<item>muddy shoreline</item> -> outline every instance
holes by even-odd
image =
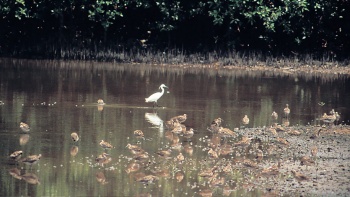
[[[309,65],[295,66],[281,65],[269,66],[265,64],[261,63],[251,66],[241,65],[243,66],[231,65],[227,65],[223,66],[221,63],[207,64],[189,64],[186,63],[182,64],[149,64],[155,66],[173,68],[192,69],[196,68],[201,69],[207,69],[235,71],[254,72],[262,73],[263,72],[272,72],[281,75],[307,75],[324,77],[339,76],[343,76],[350,77],[350,66],[339,66],[336,64],[330,64],[321,66],[319,65]]]
[[[258,128],[250,128],[237,131],[243,135],[249,135],[255,139],[261,139],[267,143],[267,146],[275,147],[271,154],[275,154],[274,159],[270,158],[258,163],[259,168],[256,173],[256,179],[251,182],[252,188],[259,188],[264,192],[261,196],[348,196],[350,193],[350,125],[324,125],[322,126],[312,126],[284,127],[285,131],[276,133],[278,135],[272,135]],[[281,161],[278,175],[262,176],[259,172],[278,162],[277,160]],[[292,170],[307,176],[307,180],[299,180],[293,176]],[[303,156],[307,156],[312,159],[312,164],[306,164],[300,161]],[[288,145],[278,143],[277,138],[282,138],[287,139]],[[311,147],[317,147],[317,154],[314,156],[311,155]],[[300,131],[300,135],[293,135],[288,131],[295,130]],[[318,135],[317,133],[321,128],[321,131]],[[269,157],[268,153],[265,157]]]

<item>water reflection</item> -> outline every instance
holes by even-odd
[[[29,134],[21,134],[19,137],[19,144],[22,146],[26,145],[28,143],[30,135],[29,137]]]
[[[106,178],[103,172],[97,172],[96,174],[96,178],[97,182],[98,182],[103,185],[108,184],[108,181],[107,183]]]
[[[145,118],[147,122],[151,123],[154,127],[152,128],[158,128],[160,133],[164,131],[163,124],[163,120],[156,114],[158,113],[147,113],[146,111],[145,116]]]
[[[293,130],[281,131],[280,127],[307,125],[317,126],[323,124],[320,120],[323,113],[328,113],[333,108],[340,113],[341,119],[334,124],[345,123],[349,124],[350,82],[348,78],[342,75],[322,76],[313,76],[290,73],[276,73],[268,71],[251,72],[247,70],[213,69],[194,68],[190,66],[178,68],[155,67],[143,65],[119,65],[107,63],[54,61],[28,61],[7,59],[0,61],[0,100],[4,102],[0,106],[0,142],[3,147],[3,158],[8,157],[14,150],[22,150],[27,155],[40,153],[45,155],[40,162],[25,172],[23,164],[19,163],[17,168],[4,162],[0,165],[1,169],[1,196],[37,195],[44,196],[54,194],[58,196],[132,196],[147,194],[154,196],[209,195],[260,195],[276,181],[285,176],[275,177],[268,181],[263,181],[256,176],[263,167],[267,169],[277,163],[278,157],[294,159],[299,156],[289,153],[284,139],[289,135],[298,137],[311,134],[313,130],[303,132],[298,134]],[[162,83],[167,84],[171,91],[158,101],[163,108],[150,109],[144,98]],[[220,123],[223,127],[239,133],[235,137],[208,131],[212,121],[219,117],[225,120]],[[180,114],[188,114],[185,124],[178,130],[174,130],[173,125],[169,120]],[[102,138],[114,146],[102,160],[96,161],[97,156],[103,154],[99,143]],[[21,121],[27,122],[31,128],[30,134],[23,134],[18,127]],[[246,127],[255,127],[254,131],[240,129],[245,115],[250,118]],[[71,131],[78,131],[80,138],[77,144],[71,141]],[[138,145],[141,151],[134,153],[126,148],[127,144]],[[283,118],[284,109],[287,102],[291,111],[287,118]],[[143,130],[145,140],[134,135],[134,130]],[[210,177],[201,177],[198,173],[209,169]],[[102,97],[109,105],[98,105],[96,101]],[[14,181],[31,184],[30,189],[24,184],[16,185]],[[271,116],[274,110],[280,115],[276,118]],[[253,182],[262,183],[263,187],[258,187]],[[211,156],[207,154],[212,148]],[[194,134],[189,132],[192,127]],[[170,151],[166,155],[163,151]],[[322,106],[316,103],[323,102]]]
[[[37,175],[33,173],[26,173],[21,176],[23,180],[27,182],[29,184],[34,184],[32,185],[40,184],[40,183],[39,179]]]
[[[78,154],[79,150],[78,146],[72,146],[70,150],[71,157],[72,155],[74,157]]]
[[[20,170],[17,168],[13,168],[9,170],[10,175],[14,178],[20,180],[22,180],[22,178]]]

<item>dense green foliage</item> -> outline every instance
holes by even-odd
[[[0,54],[5,55],[39,55],[43,57],[62,57],[62,50],[76,49],[74,50],[86,49],[91,51],[104,49],[125,50],[146,48],[156,50],[172,49],[177,48],[188,52],[233,51],[261,51],[274,54],[294,54],[301,53],[322,54],[326,53],[346,57],[350,52],[350,3],[345,0],[286,0],[282,1],[264,0],[211,0],[207,1],[197,0],[100,0],[64,0],[60,1],[52,0],[0,0]]]

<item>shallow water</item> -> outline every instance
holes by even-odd
[[[242,119],[245,114],[251,119],[247,128],[270,126],[273,121],[270,114],[275,111],[279,114],[278,123],[283,123],[282,113],[287,102],[292,110],[288,120],[290,126],[307,125],[318,125],[320,115],[334,109],[341,114],[341,119],[335,124],[350,124],[350,79],[342,76],[319,76],[279,74],[271,72],[252,73],[247,71],[183,68],[171,68],[159,66],[133,65],[120,65],[111,63],[34,61],[3,59],[0,62],[0,99],[3,103],[0,107],[0,143],[1,147],[0,196],[18,196],[22,195],[39,196],[134,196],[145,194],[160,196],[198,195],[202,191],[207,189],[218,195],[224,194],[223,188],[210,186],[205,179],[198,176],[199,171],[213,165],[207,154],[208,139],[215,142],[215,136],[206,129],[214,118],[221,117],[224,121],[222,125],[231,129],[242,128]],[[150,160],[137,171],[160,176],[159,181],[146,185],[135,181],[136,172],[126,173],[127,166],[134,162],[132,155],[126,147],[127,143],[139,145],[150,154]],[[195,135],[189,140],[181,136],[171,136],[163,122],[174,116],[187,113],[186,127],[195,129]],[[230,195],[261,195],[261,189],[238,184],[239,180],[246,180],[238,167],[234,172],[226,176],[227,186],[236,188]],[[25,156],[42,153],[42,159],[32,166],[17,164],[7,158],[14,150],[23,150]],[[172,150],[172,158],[182,152],[186,162],[181,164],[173,159],[158,158],[155,153],[161,149],[167,149],[178,140],[181,144],[180,150]],[[102,166],[95,162],[95,157],[104,151],[99,145],[100,139],[109,142],[116,147],[108,151],[112,158],[111,162]],[[170,88],[157,103],[163,107],[153,108],[151,103],[145,103],[144,98],[157,91],[162,82]],[[19,180],[10,175],[9,170],[17,167],[22,174],[30,172],[38,177],[40,184],[31,184],[23,180]],[[132,133],[137,129],[143,130],[146,139],[136,139]],[[19,122],[25,122],[31,126],[30,132],[24,133],[19,127]],[[73,143],[69,136],[75,130],[81,137],[80,141]],[[101,98],[106,105],[98,106],[96,101]],[[225,139],[219,139],[219,143],[226,143]],[[230,155],[223,158],[229,159],[236,155]]]

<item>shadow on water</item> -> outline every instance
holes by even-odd
[[[309,73],[300,73],[265,71],[255,71],[224,68],[219,69],[190,66],[175,67],[87,62],[45,61],[0,59],[0,114],[1,170],[0,175],[1,183],[0,196],[34,195],[75,196],[138,196],[142,194],[155,196],[202,195],[262,195],[275,184],[274,180],[289,180],[291,173],[283,173],[271,179],[262,180],[256,176],[261,169],[282,159],[296,158],[306,151],[293,152],[276,141],[276,137],[266,133],[273,123],[277,123],[305,130],[304,137],[311,134],[313,128],[323,124],[320,120],[322,114],[334,109],[342,116],[335,124],[349,124],[350,114],[350,81],[348,76],[338,75],[313,75]],[[187,114],[187,119],[184,123],[187,130],[194,128],[194,135],[176,134],[165,125],[170,118],[181,114]],[[212,121],[220,116],[223,120],[221,125],[237,132],[238,136],[234,138],[220,136],[207,130]],[[8,155],[17,150],[23,150],[23,157],[35,154],[42,154],[41,160],[29,167],[20,162],[9,161]],[[145,98],[157,91],[162,82],[170,88],[158,101],[160,108],[153,108],[151,103],[145,103]],[[126,148],[127,144],[138,145],[140,154],[134,155]],[[115,147],[105,151],[99,144],[102,139],[110,143]],[[251,145],[246,146],[237,145],[243,140],[242,136],[251,136]],[[19,122],[25,122],[30,125],[30,131],[26,133],[19,128]],[[292,111],[286,120],[283,116],[283,109],[287,103]],[[95,158],[104,152],[108,153],[105,162],[96,162]],[[72,142],[70,134],[77,131],[81,139],[77,142]],[[142,130],[146,138],[135,138],[133,130]],[[245,114],[251,119],[246,126],[241,123]],[[213,174],[208,177],[198,175],[208,169]],[[275,110],[280,116],[275,120],[270,116]],[[157,151],[165,151],[172,149],[169,157]],[[97,99],[103,99],[106,105],[97,105]],[[207,155],[211,148],[219,154],[217,159],[215,153]],[[262,151],[265,157],[257,157],[258,149]],[[320,141],[319,149],[328,147]],[[152,180],[151,175],[158,177],[148,183],[144,179]],[[258,133],[252,135],[250,128]],[[279,137],[287,137],[280,133]],[[296,141],[295,137],[288,141]],[[149,155],[142,155],[145,151]],[[272,140],[275,144],[269,145]]]

